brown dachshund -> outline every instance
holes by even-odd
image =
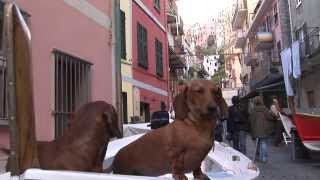
[[[172,173],[174,179],[178,180],[183,180],[188,178],[183,174],[193,171],[194,179],[209,179],[206,175],[202,173],[200,166],[203,160],[213,146],[214,140],[213,133],[217,118],[227,117],[227,106],[225,100],[223,99],[221,89],[208,80],[195,80],[188,84],[182,93],[177,96],[174,103],[176,115],[176,120],[172,123],[164,127],[151,131],[132,143],[121,149],[115,157],[113,164],[113,172],[116,174],[129,174],[134,175],[157,176],[169,173]]]
[[[73,115],[68,128],[64,135],[50,142],[39,142],[38,147],[38,155],[41,169],[58,170],[67,170],[93,172],[102,172],[102,166],[109,139],[113,137],[122,137],[118,128],[118,121],[117,114],[112,105],[102,101],[96,101],[84,105],[76,112]]]

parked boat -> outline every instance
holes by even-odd
[[[298,134],[301,140],[305,147],[311,150],[316,151],[320,151],[320,115],[306,114],[298,114],[300,113],[296,114],[295,113],[294,120]]]

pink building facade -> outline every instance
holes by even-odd
[[[37,139],[43,141],[51,140],[63,131],[63,120],[66,119],[63,114],[67,114],[75,109],[87,101],[96,100],[103,100],[108,102],[114,104],[114,80],[112,50],[112,29],[111,25],[112,17],[112,1],[79,1],[71,0],[49,1],[34,1],[16,0],[18,6],[29,15],[27,22],[30,29],[32,38],[33,82],[35,113]],[[1,126],[0,131],[0,140],[1,144],[9,145],[8,138],[8,126]],[[67,89],[65,92],[60,89]],[[85,88],[85,92],[79,92],[84,90]]]
[[[285,92],[281,81],[283,81],[280,54],[281,51],[284,47],[286,37],[283,37],[285,31],[286,25],[282,20],[281,13],[284,5],[282,1],[276,0],[264,0],[262,1],[258,1],[255,7],[253,16],[247,32],[247,37],[244,49],[244,53],[245,55],[243,63],[250,67],[250,75],[245,78],[247,76],[243,76],[242,80],[246,80],[245,84],[249,86],[250,90],[243,94],[249,93],[249,96],[255,93],[263,95],[265,103],[268,106],[272,103],[272,96],[277,97],[282,107],[286,106]],[[238,12],[241,12],[242,8],[239,8]],[[269,86],[273,88],[265,88]]]
[[[168,74],[169,70],[168,53],[168,43],[166,31],[166,1],[133,0],[132,13],[132,28],[133,40],[132,38],[133,46],[133,58],[132,62],[133,74],[133,79],[127,78],[127,81],[131,81],[135,88],[138,89],[140,97],[140,114],[143,122],[150,120],[150,114],[155,111],[159,111],[161,107],[168,109],[169,102],[168,87]],[[145,41],[147,53],[143,52],[139,52],[140,41]],[[138,54],[145,54],[145,57]],[[141,30],[142,32],[145,35],[141,35]],[[141,40],[141,36],[145,37]],[[140,60],[142,56],[143,60]],[[159,46],[161,46],[160,51]]]

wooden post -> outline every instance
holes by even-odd
[[[6,4],[4,10],[5,17],[4,20],[4,44],[3,46],[5,51],[7,62],[7,89],[6,94],[8,102],[8,116],[9,120],[10,138],[10,147],[9,166],[12,175],[19,175],[19,166],[18,159],[19,159],[17,150],[19,145],[18,144],[19,140],[18,139],[17,131],[16,116],[16,96],[15,91],[16,87],[15,76],[15,64],[13,54],[13,15],[12,10],[13,4]]]
[[[115,71],[115,87],[116,85],[115,92],[116,100],[115,102],[116,108],[118,112],[118,119],[119,119],[118,123],[118,127],[122,135],[123,135],[123,123],[122,96],[122,86],[121,65],[121,37],[120,30],[121,26],[120,21],[120,1],[118,0],[113,0],[112,3],[112,11],[113,16],[112,20],[113,20],[112,24],[113,42],[114,47],[113,51],[114,55]]]
[[[8,66],[8,78],[7,85],[8,109],[10,132],[10,147],[11,151],[10,156],[10,167],[12,175],[18,175],[24,172],[26,169],[39,166],[37,155],[37,146],[35,134],[35,123],[33,101],[33,95],[32,70],[31,66],[32,62],[31,57],[31,34],[18,8],[15,4],[9,3],[5,5],[5,17],[4,21],[5,27],[4,34],[5,44],[5,48]]]

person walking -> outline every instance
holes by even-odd
[[[280,114],[282,111],[280,107],[279,103],[276,97],[273,97],[273,103],[270,108],[270,110],[275,121],[275,137],[274,144],[275,146],[279,146],[282,141],[282,133],[284,129],[280,116]]]
[[[250,127],[248,113],[241,102],[238,96],[233,96],[232,99],[232,104],[233,104],[229,109],[229,121],[228,125],[229,129],[228,131],[232,140],[233,144],[233,148],[243,153],[244,154],[246,154],[246,147],[247,131],[248,133]]]
[[[256,151],[254,159],[255,159],[263,163],[267,163],[268,152],[267,149],[267,142],[272,132],[272,118],[273,118],[269,110],[265,106],[264,104],[261,96],[258,96],[254,98],[254,105],[251,115],[250,113],[251,130],[251,134],[253,139],[256,139],[257,143],[257,151]]]

